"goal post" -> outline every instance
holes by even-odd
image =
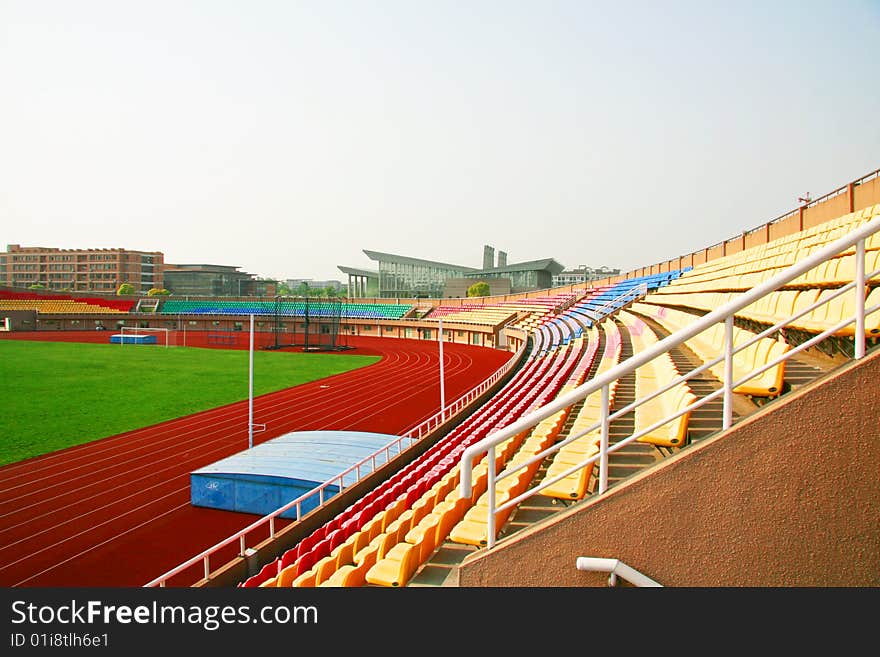
[[[177,330],[168,328],[148,327],[121,326],[118,334],[111,336],[111,341],[123,344],[156,344],[157,346],[172,347],[177,346]],[[156,341],[150,340],[145,336],[152,336]]]

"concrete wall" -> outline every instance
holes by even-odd
[[[853,192],[854,199],[853,203],[854,209],[859,209],[880,203],[880,177],[876,177],[854,187]]]
[[[880,351],[875,351],[862,361],[845,365],[814,388],[792,393],[770,404],[729,431],[687,449],[610,490],[602,499],[593,499],[565,511],[541,530],[529,528],[467,558],[459,571],[459,586],[525,587],[534,586],[606,586],[607,574],[576,571],[577,556],[616,558],[666,586],[721,587],[813,586],[874,587],[880,585],[880,415],[875,400],[880,371]]]
[[[847,214],[852,211],[850,208],[851,199],[847,193],[841,193],[813,206],[807,207],[803,209],[803,229],[809,229],[836,218]]]
[[[33,310],[0,310],[0,319],[8,318],[9,331],[30,331],[35,330],[37,323],[37,312]]]

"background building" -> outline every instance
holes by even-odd
[[[346,288],[346,295],[350,298],[374,298],[379,296],[379,272],[377,271],[351,267],[341,266],[337,268],[348,277],[348,282]]]
[[[583,265],[576,269],[566,270],[558,274],[553,276],[552,286],[557,287],[582,283],[594,280],[599,280],[615,276],[620,275],[620,269],[613,269],[606,267],[593,268]]]
[[[369,250],[364,250],[366,256],[378,263],[378,272],[339,266],[339,270],[349,274],[349,290],[358,290],[360,285],[368,286],[373,279],[377,284],[377,292],[374,296],[386,298],[440,298],[467,295],[464,280],[470,285],[480,280],[487,282],[496,289],[505,289],[507,293],[520,293],[553,287],[553,276],[561,273],[565,268],[551,258],[511,264],[507,264],[507,254],[499,250],[496,264],[494,247],[484,245],[482,269]],[[368,293],[354,294],[350,292],[349,296],[373,296]],[[458,294],[463,286],[465,294]]]
[[[277,293],[277,281],[258,279],[248,273],[240,271],[238,266],[203,264],[168,264],[164,270],[165,288],[174,295],[181,296],[273,296]]]
[[[473,283],[477,280],[483,280],[492,285],[493,280],[500,279],[506,279],[510,281],[509,293],[514,294],[549,288],[553,286],[553,277],[563,271],[563,266],[551,258],[539,260],[501,265],[468,273],[464,276]]]
[[[367,256],[378,263],[378,275],[379,297],[396,298],[422,297],[429,298],[437,298],[442,297],[446,280],[450,278],[464,278],[467,273],[478,271],[473,268],[368,250],[363,250]]]
[[[341,295],[344,285],[339,281],[334,279],[330,280],[321,280],[301,278],[294,278],[292,279],[285,279],[284,283],[287,287],[290,294],[298,294],[297,290],[307,288],[310,290],[324,292],[330,290],[337,295]]]
[[[450,278],[446,280],[443,293],[443,298],[463,298],[467,297],[468,289],[478,281],[482,281],[488,284],[489,288],[488,296],[497,296],[506,295],[511,293],[511,281],[507,278],[480,278],[476,279],[472,278]]]
[[[163,288],[164,255],[160,252],[147,252],[122,249],[69,249],[38,247],[24,247],[12,243],[0,257],[0,280],[4,286],[24,288],[39,284],[47,289],[113,294],[122,283],[130,283],[138,294],[144,294],[153,288]]]

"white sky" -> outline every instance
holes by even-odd
[[[345,280],[337,265],[376,268],[362,248],[479,267],[484,243],[507,252],[509,263],[551,257],[571,269],[584,265],[634,269],[709,246],[797,207],[799,195],[816,197],[880,167],[880,1],[633,1],[221,0],[0,0],[0,249],[11,243],[69,248],[116,247],[164,252],[166,262],[226,264],[263,276]]]

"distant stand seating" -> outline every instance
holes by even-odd
[[[132,300],[116,299],[109,299],[101,297],[82,297],[69,295],[41,294],[29,292],[9,290],[0,290],[0,308],[8,310],[34,310],[47,314],[127,313],[134,307],[136,302]]]
[[[532,331],[547,319],[579,297],[579,293],[565,292],[559,294],[490,303],[464,302],[458,305],[439,305],[424,316],[424,319],[443,319],[444,321],[490,325],[508,324],[514,328]]]
[[[328,302],[282,301],[276,306],[275,301],[264,301],[258,300],[248,301],[226,300],[191,300],[165,299],[160,306],[159,314],[174,315],[183,314],[224,315],[246,315],[273,316],[277,313],[286,317],[305,317],[307,310],[309,317],[317,318],[338,316],[354,319],[400,319],[412,310],[414,306],[407,304],[392,304],[345,302],[339,304]]]

